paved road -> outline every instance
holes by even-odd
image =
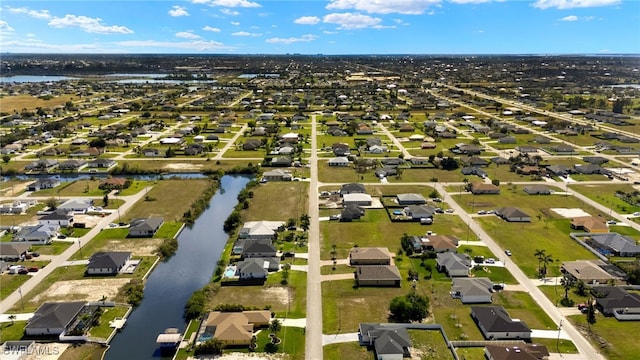
[[[318,167],[317,146],[316,115],[312,115],[311,154],[309,161],[310,167],[309,206],[308,214],[311,220],[309,231],[308,256],[307,289],[307,305],[306,309],[307,317],[307,323],[305,345],[305,358],[309,360],[319,360],[323,359],[322,308],[322,299],[320,265],[320,242],[319,219],[318,188]]]
[[[79,248],[73,245],[59,255],[54,257],[49,264],[36,273],[19,288],[0,302],[0,314],[4,313],[13,307],[15,304],[20,302],[22,297],[26,295],[38,285],[43,279],[54,271],[58,267],[63,265]],[[141,190],[135,195],[119,197],[119,199],[124,200],[124,204],[120,206],[119,211],[114,211],[109,215],[101,219],[99,223],[86,234],[80,238],[78,244],[82,245],[86,244],[98,234],[107,224],[117,221],[119,215],[125,214],[134,204],[145,196],[150,187]]]
[[[378,124],[378,125],[389,139],[391,139],[395,145],[402,153],[405,158],[410,158],[411,154],[407,151],[399,140],[393,135],[391,133],[383,124]]]
[[[248,125],[244,124],[242,128],[236,133],[232,139],[228,141],[220,151],[215,155],[214,159],[222,159],[224,154],[230,147],[234,146],[234,145],[239,137],[242,136],[248,127]]]

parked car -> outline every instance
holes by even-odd
[[[440,208],[435,208],[435,212],[438,213],[444,213],[444,210]]]
[[[18,270],[18,274],[20,274],[24,275],[29,273],[29,270],[27,269],[23,269],[25,268]]]
[[[502,290],[504,290],[505,286],[505,284],[501,283],[495,283],[497,284],[493,284],[493,290],[497,291]]]
[[[491,264],[495,264],[495,259],[493,258],[487,258],[485,261],[485,263]]]
[[[39,271],[39,268],[37,267],[31,267],[27,269],[29,273],[30,272],[35,272]]]
[[[341,217],[341,215],[339,214],[335,215],[332,215],[328,218],[331,220],[339,220]]]
[[[59,236],[58,234],[58,238],[61,239],[65,239],[68,237],[65,235],[60,234]]]
[[[34,257],[39,257],[40,255],[41,254],[37,252],[33,252],[30,254]]]
[[[617,223],[617,221],[615,220],[609,220],[608,219],[607,224],[612,225],[616,225]]]
[[[485,215],[486,213],[486,211],[484,210],[480,210],[479,212],[478,210],[478,215]]]
[[[437,202],[441,202],[444,201],[440,198],[433,198],[432,201]]]
[[[455,212],[454,211],[453,209],[452,209],[447,209],[445,212],[450,214]]]
[[[512,255],[511,251],[507,249],[506,251],[505,249],[505,253],[507,256],[511,256]]]

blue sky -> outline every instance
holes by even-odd
[[[3,0],[0,4],[0,52],[25,53],[194,53],[217,54],[484,54],[561,54],[640,53],[640,0],[331,0],[281,1],[273,0],[109,1],[101,0],[39,1],[35,0],[21,1]]]

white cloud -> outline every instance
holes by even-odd
[[[110,34],[130,34],[134,32],[125,26],[106,26],[101,23],[103,19],[97,18],[92,18],[84,16],[79,16],[67,14],[62,18],[55,17],[49,21],[48,25],[55,28],[62,28],[77,27],[89,33]]]
[[[324,34],[331,35],[337,34],[340,32],[330,31],[324,30],[326,31],[323,31]]]
[[[578,17],[574,15],[570,15],[570,16],[563,17],[563,18],[559,20],[563,21],[568,22],[573,22],[578,20]]]
[[[415,15],[424,13],[426,9],[432,6],[437,6],[441,4],[442,0],[386,0],[382,1],[362,0],[330,0],[330,3],[326,7],[326,9],[333,10],[342,10],[353,9],[370,13],[390,14],[391,13],[410,14]]]
[[[23,7],[19,8],[14,8],[8,7],[6,8],[9,12],[17,14],[25,14],[31,17],[39,19],[49,19],[53,16],[50,15],[48,10],[31,10],[27,8]]]
[[[453,3],[460,4],[478,4],[490,2],[494,1],[492,0],[450,0],[448,1]]]
[[[615,5],[619,4],[622,0],[536,0],[533,6],[540,9],[546,9],[551,8],[564,9],[583,8],[598,7]]]
[[[212,0],[208,2],[208,3],[213,6],[217,6],[233,8],[235,7],[250,8],[254,8],[261,7],[260,3],[244,0]]]
[[[299,24],[310,25],[314,25],[319,23],[321,19],[315,16],[304,16],[294,20],[294,23]]]
[[[14,30],[6,21],[0,20],[0,33],[13,32]]]
[[[197,39],[201,38],[200,36],[189,31],[181,31],[183,32],[178,32],[174,35],[179,38],[190,39]]]
[[[204,31],[216,32],[220,32],[222,31],[218,28],[213,27],[206,25],[208,26],[205,26],[201,29]]]
[[[240,22],[234,21],[230,22],[232,24],[230,25],[239,26],[240,24]]]
[[[194,50],[198,51],[217,50],[224,48],[224,44],[214,41],[206,41],[202,40],[183,42],[173,42],[150,40],[133,40],[131,41],[126,41],[116,42],[116,44],[120,46],[137,48],[144,47],[172,48]]]
[[[376,26],[379,25],[382,19],[356,13],[334,13],[323,16],[323,23],[339,24],[339,29],[358,29]]]
[[[271,43],[286,44],[286,45],[298,42],[309,42],[313,41],[317,39],[317,35],[307,34],[305,35],[300,36],[302,37],[278,38],[271,38],[264,40],[268,43]]]
[[[221,9],[220,12],[221,12],[225,15],[230,16],[238,16],[240,13],[237,11],[225,8],[226,9]]]
[[[187,11],[186,8],[178,5],[174,5],[171,10],[168,11],[169,15],[175,17],[185,16],[189,16],[190,15]]]
[[[258,37],[262,35],[261,33],[252,33],[244,31],[238,31],[240,32],[235,32],[230,35],[235,36],[242,36],[246,37],[250,36],[254,37]]]

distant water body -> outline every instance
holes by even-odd
[[[48,75],[39,76],[33,75],[16,75],[18,76],[4,77],[0,77],[0,83],[25,83],[48,82],[54,82],[68,80],[79,80],[76,78],[66,76]]]

